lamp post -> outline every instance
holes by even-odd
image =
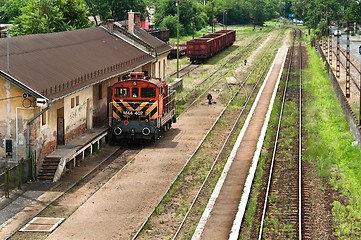
[[[177,11],[177,78],[179,78],[179,0],[176,1]]]

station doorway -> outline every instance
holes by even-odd
[[[57,145],[63,145],[65,144],[64,137],[64,107],[57,109]]]

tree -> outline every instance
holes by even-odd
[[[99,15],[102,20],[110,19],[114,19],[115,21],[126,20],[128,17],[128,13],[129,11],[145,13],[146,6],[144,0],[86,0],[87,5],[94,18]]]
[[[265,4],[264,0],[254,0],[252,6],[250,10],[251,10],[251,15],[252,21],[255,27],[257,25],[262,26],[265,20],[265,15],[264,8]]]
[[[169,15],[164,18],[163,19],[160,25],[161,28],[165,28],[169,29],[170,35],[170,37],[176,37],[177,35],[177,26],[178,20],[176,16],[173,16]],[[183,30],[183,26],[181,23],[179,27],[180,28],[180,32],[184,31]]]
[[[22,35],[40,33],[58,32],[80,28],[89,27],[90,25],[87,17],[88,13],[84,0],[29,0],[25,6],[21,8],[21,15],[15,18],[12,22],[14,26],[11,30],[13,35]]]
[[[28,1],[29,0],[0,0],[0,23],[8,23],[17,17],[21,14],[21,9],[24,5],[25,6]]]

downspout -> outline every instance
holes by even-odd
[[[158,54],[156,49],[154,48],[153,47],[153,51],[155,59],[153,64],[152,65],[152,76],[155,77],[156,68],[156,64],[158,61]],[[159,78],[160,76],[160,71],[159,73]],[[151,55],[153,54],[151,53],[150,53]]]
[[[40,113],[35,114],[32,118],[27,121],[27,131],[26,148],[26,158],[27,160],[30,159],[30,126],[35,119],[36,119],[44,113],[50,108],[50,104],[48,104],[48,106],[39,112]]]

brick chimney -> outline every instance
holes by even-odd
[[[113,31],[114,29],[114,19],[107,19],[106,22],[107,29],[110,31]]]
[[[141,15],[140,12],[134,12],[130,11],[129,13],[128,11],[128,31],[132,33],[134,33],[134,30],[140,29],[141,28],[140,15]]]
[[[135,12],[134,15],[135,30],[137,30],[141,28],[141,19],[140,21],[141,13],[139,12]]]

